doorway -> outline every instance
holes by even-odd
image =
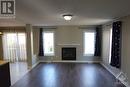
[[[28,71],[27,64],[27,59],[26,44],[26,35],[23,31],[22,33],[20,32],[4,32],[2,37],[3,39],[3,51],[4,55],[3,53],[4,58],[2,58],[6,61],[9,61],[10,63],[10,69],[11,81],[11,85],[12,85],[17,81],[24,75],[26,75],[24,74]]]
[[[26,38],[25,33],[4,33],[3,36],[3,46],[4,56],[4,60],[6,60],[10,62],[26,62],[27,59],[26,54]]]

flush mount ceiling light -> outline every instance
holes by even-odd
[[[0,32],[0,36],[1,35],[4,33]]]
[[[73,15],[67,14],[69,15],[63,15],[63,18],[68,21],[71,20]]]

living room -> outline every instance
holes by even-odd
[[[130,71],[127,67],[130,65],[129,61],[130,53],[129,55],[130,48],[129,44],[130,40],[128,39],[130,31],[130,19],[129,0],[124,1],[120,0],[116,1],[110,0],[105,1],[101,0],[100,1],[92,0],[93,1],[88,0],[84,1],[84,0],[77,1],[71,0],[63,1],[55,0],[57,1],[47,0],[41,0],[35,1],[27,0],[17,0],[15,2],[13,15],[6,16],[2,14],[0,16],[0,60],[5,62],[0,66],[6,65],[7,63],[9,75],[9,79],[5,79],[10,84],[7,86],[16,87],[129,87],[130,79]],[[3,81],[2,87],[6,87]],[[6,75],[2,72],[1,70],[1,75]]]

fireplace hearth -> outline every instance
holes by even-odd
[[[62,60],[76,60],[76,47],[63,47],[62,50]]]

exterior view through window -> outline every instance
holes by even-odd
[[[95,32],[84,32],[84,55],[94,55],[95,47]]]
[[[44,48],[44,55],[47,56],[54,56],[54,32],[44,32],[43,35],[43,42],[44,46],[43,44]]]

